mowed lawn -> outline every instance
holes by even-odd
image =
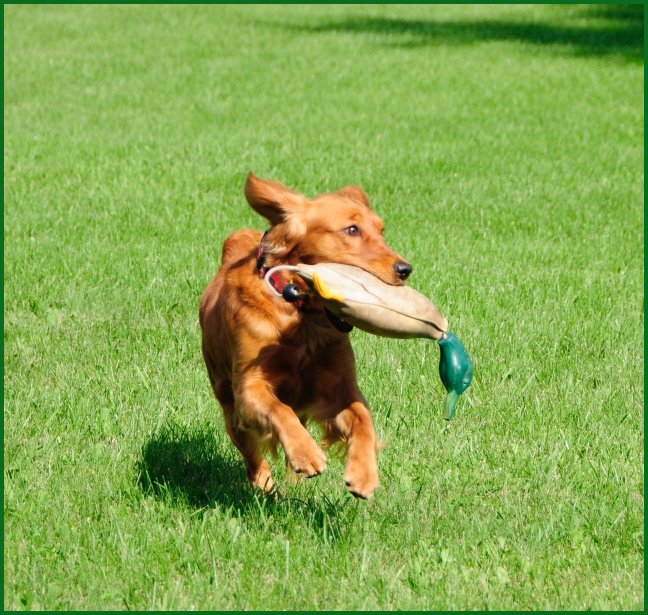
[[[387,6],[21,6],[4,6],[4,609],[643,609],[643,416],[644,300],[643,277],[643,6]],[[227,436],[202,363],[197,308],[201,293],[217,268],[223,239],[236,228],[266,226],[246,204],[242,188],[249,169],[310,195],[361,184],[386,222],[388,242],[415,264],[411,285],[434,299],[474,357],[475,378],[450,424],[444,420],[437,345],[425,340],[390,340],[353,332],[360,381],[386,448],[380,453],[381,487],[372,501],[355,501],[343,485],[344,459],[333,458],[325,475],[295,486],[285,484],[281,458],[274,463],[283,491],[275,500],[255,495],[247,486],[242,462]]]

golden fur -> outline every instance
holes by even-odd
[[[343,441],[347,448],[347,464],[344,479],[350,491],[358,497],[370,498],[378,486],[377,439],[370,411],[357,383],[354,357],[348,334],[336,328],[315,298],[303,310],[272,294],[257,270],[257,253],[263,234],[253,230],[239,230],[228,237],[223,246],[221,267],[204,292],[200,306],[203,354],[213,390],[223,409],[227,431],[244,459],[251,484],[267,491],[273,487],[271,468],[262,454],[278,442],[283,447],[289,465],[297,474],[312,478],[326,470],[326,455],[304,426],[309,419],[323,424],[327,442]],[[263,242],[265,263],[268,267],[280,264],[335,262],[358,266],[397,286],[410,274],[411,266],[385,243],[382,219],[371,209],[366,194],[355,185],[310,200],[277,182],[260,179],[249,173],[244,191],[249,204],[272,224]]]

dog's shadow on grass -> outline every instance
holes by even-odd
[[[191,430],[174,425],[167,425],[151,436],[144,445],[137,466],[138,486],[144,494],[181,506],[207,510],[214,508],[233,512],[237,516],[290,525],[298,515],[317,533],[327,540],[339,540],[343,534],[342,528],[350,521],[345,511],[355,516],[357,510],[350,495],[335,501],[322,494],[301,497],[288,497],[280,492],[270,495],[264,495],[253,490],[247,482],[243,461],[239,459],[233,446],[220,443],[214,431],[207,428]]]
[[[242,463],[237,463],[234,457],[223,453],[214,434],[208,430],[192,430],[174,425],[167,425],[151,436],[143,446],[141,456],[137,464],[139,486],[145,494],[195,508],[203,508],[213,506],[240,508],[250,501],[249,489],[245,490],[245,471]]]

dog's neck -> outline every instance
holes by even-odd
[[[267,263],[267,248],[264,243],[269,231],[265,231],[257,249],[256,266],[257,272],[260,278],[265,278],[271,266]],[[325,307],[324,312],[330,323],[340,332],[347,333],[351,331],[353,327],[340,319],[327,309]],[[271,275],[270,282],[277,292],[282,293],[288,284],[283,278],[279,272],[275,272]],[[302,312],[309,302],[309,296],[305,294],[303,299],[299,299],[292,304]],[[302,283],[297,285],[304,291],[307,291],[307,287]],[[290,280],[293,283],[297,280]]]
[[[269,269],[269,267],[266,262],[267,260],[267,250],[264,245],[264,241],[267,236],[269,231],[267,229],[264,233],[262,238],[257,249],[256,267],[259,277],[263,278]]]
[[[303,293],[302,297],[295,300],[291,301],[296,308],[303,310],[310,303],[306,285],[300,280],[293,280],[295,279],[286,280],[281,272],[273,272],[267,280],[271,285],[279,294],[283,294],[284,291],[289,284],[295,284]],[[268,264],[268,252],[267,247],[264,243],[269,231],[266,230],[257,249],[256,264],[257,273],[261,279],[266,278],[268,272],[276,263]]]
[[[269,269],[279,265],[295,265],[301,263],[312,264],[310,260],[293,247],[274,244],[270,235],[272,229],[268,229],[264,233],[257,247],[256,260],[256,269],[259,277],[263,278]]]

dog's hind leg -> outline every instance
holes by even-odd
[[[212,383],[214,392],[223,410],[226,429],[231,439],[243,457],[246,467],[246,471],[248,479],[252,485],[261,489],[265,492],[269,492],[273,489],[274,484],[269,463],[262,457],[259,438],[252,432],[241,429],[236,423],[234,403],[230,381],[221,379],[213,378]]]
[[[253,486],[259,488],[265,492],[269,492],[274,488],[274,483],[269,463],[262,455],[259,440],[254,433],[235,426],[232,417],[233,406],[227,409],[224,406],[225,422],[227,431],[231,439],[243,457],[245,462],[248,479]]]

